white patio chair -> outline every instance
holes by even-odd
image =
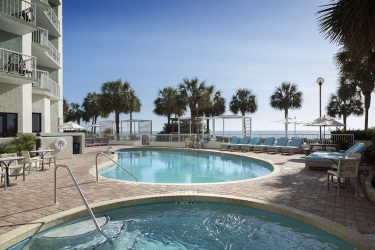
[[[13,161],[9,166],[9,177],[15,177],[16,180],[17,178],[17,177],[22,175],[23,176],[23,180],[25,180],[25,168],[24,164],[19,162],[20,161]],[[15,153],[11,153],[7,154],[0,154],[0,157],[17,157],[17,154]],[[4,166],[4,170],[5,172],[5,168]]]
[[[21,155],[25,158],[24,159],[26,166],[27,169],[28,167],[28,174],[30,174],[31,169],[33,166],[34,164],[36,171],[40,165],[41,161],[42,163],[43,161],[39,156],[35,157],[30,157],[30,153],[27,151],[21,151]]]
[[[357,194],[357,189],[359,168],[361,160],[361,154],[360,154],[352,153],[354,154],[350,154],[347,158],[339,158],[339,162],[337,167],[327,171],[327,187],[329,191],[330,185],[330,181],[333,181],[333,177],[335,176],[337,180],[337,193],[339,196],[340,192],[341,184],[341,179],[344,179],[345,181],[349,181],[353,180],[355,185],[355,191]]]
[[[53,163],[55,167],[56,165],[56,153],[53,152],[49,152],[45,154],[43,158],[43,165],[47,163],[50,168],[51,163]],[[49,148],[39,148],[39,150],[47,149],[51,149]]]

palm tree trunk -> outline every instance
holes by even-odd
[[[343,115],[343,121],[344,127],[344,131],[346,131],[347,120],[347,116],[345,115]]]
[[[92,121],[91,132],[92,134],[94,130],[94,125],[93,127],[95,120],[95,116],[93,116],[91,120]]]
[[[168,128],[170,125],[171,116],[169,115],[167,115],[168,123]]]
[[[285,136],[288,137],[288,109],[285,109]]]
[[[94,116],[94,125],[95,125],[93,129],[95,130],[93,130],[94,132],[92,133],[96,134],[96,128],[97,120],[98,116]]]
[[[130,136],[132,133],[132,112],[129,113],[130,117]]]
[[[242,128],[243,126],[242,131],[246,131],[246,123],[244,118],[243,121]],[[241,115],[244,116],[245,116],[245,112],[241,112]]]
[[[371,92],[363,92],[364,98],[365,105],[364,103],[365,109],[365,129],[369,128],[368,127],[368,121],[369,111],[371,100]]]
[[[207,126],[206,131],[208,134],[210,130],[209,129],[209,119],[207,119],[206,122],[206,126]]]
[[[116,134],[117,140],[118,140],[120,139],[119,134],[119,118],[120,114],[119,112],[115,112],[115,118]]]

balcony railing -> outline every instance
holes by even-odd
[[[36,5],[24,0],[0,0],[0,12],[4,14],[8,15],[19,20],[21,20],[35,25],[36,23],[36,12]]]
[[[38,30],[37,30],[32,33],[32,41],[43,46],[48,47],[48,52],[49,56],[51,56],[56,63],[60,65],[60,54],[58,50],[48,39],[48,30],[44,29],[39,27]]]
[[[37,43],[43,46],[48,47],[49,45],[48,34],[48,30],[38,27],[38,29],[32,32],[32,42]]]
[[[48,18],[59,33],[60,33],[60,22],[57,16],[54,11],[53,11],[51,7],[49,9],[44,11]]]
[[[9,74],[25,77],[33,79],[36,79],[36,57],[31,56],[23,54],[13,51],[1,48],[0,49],[0,71],[5,72]]]
[[[34,86],[32,87],[37,87],[48,91],[51,95],[55,97],[60,98],[60,85],[54,81],[49,77],[49,73],[47,71],[37,70],[37,77],[38,81],[32,85]]]

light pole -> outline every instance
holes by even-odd
[[[322,115],[321,100],[322,99],[321,96],[321,87],[325,80],[323,79],[325,78],[320,77],[316,79],[316,82],[319,86],[319,116],[321,119]],[[322,134],[321,125],[320,128],[320,142],[322,142]]]

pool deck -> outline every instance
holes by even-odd
[[[94,176],[89,174],[89,170],[94,166],[96,153],[102,151],[106,151],[106,147],[87,148],[86,155],[74,155],[73,159],[58,161],[58,164],[66,164],[71,167],[88,201],[92,203],[127,197],[134,197],[142,195],[164,194],[180,192],[187,192],[210,193],[224,195],[233,195],[246,198],[252,198],[284,205],[295,208],[321,216],[355,230],[373,240],[375,239],[375,206],[367,200],[362,189],[356,197],[353,192],[343,189],[339,197],[335,188],[327,190],[326,173],[322,171],[304,169],[304,155],[299,154],[289,156],[277,154],[255,153],[246,153],[232,152],[234,154],[251,156],[269,161],[280,170],[269,177],[232,183],[183,185],[144,184],[140,183],[135,184],[109,180],[101,180],[97,183]],[[65,169],[59,169],[58,180],[58,205],[53,205],[53,167],[44,171],[32,171],[23,182],[22,177],[17,180],[11,179],[11,185],[6,191],[0,186],[0,235],[18,227],[39,219],[43,217],[83,205],[82,201]]]

